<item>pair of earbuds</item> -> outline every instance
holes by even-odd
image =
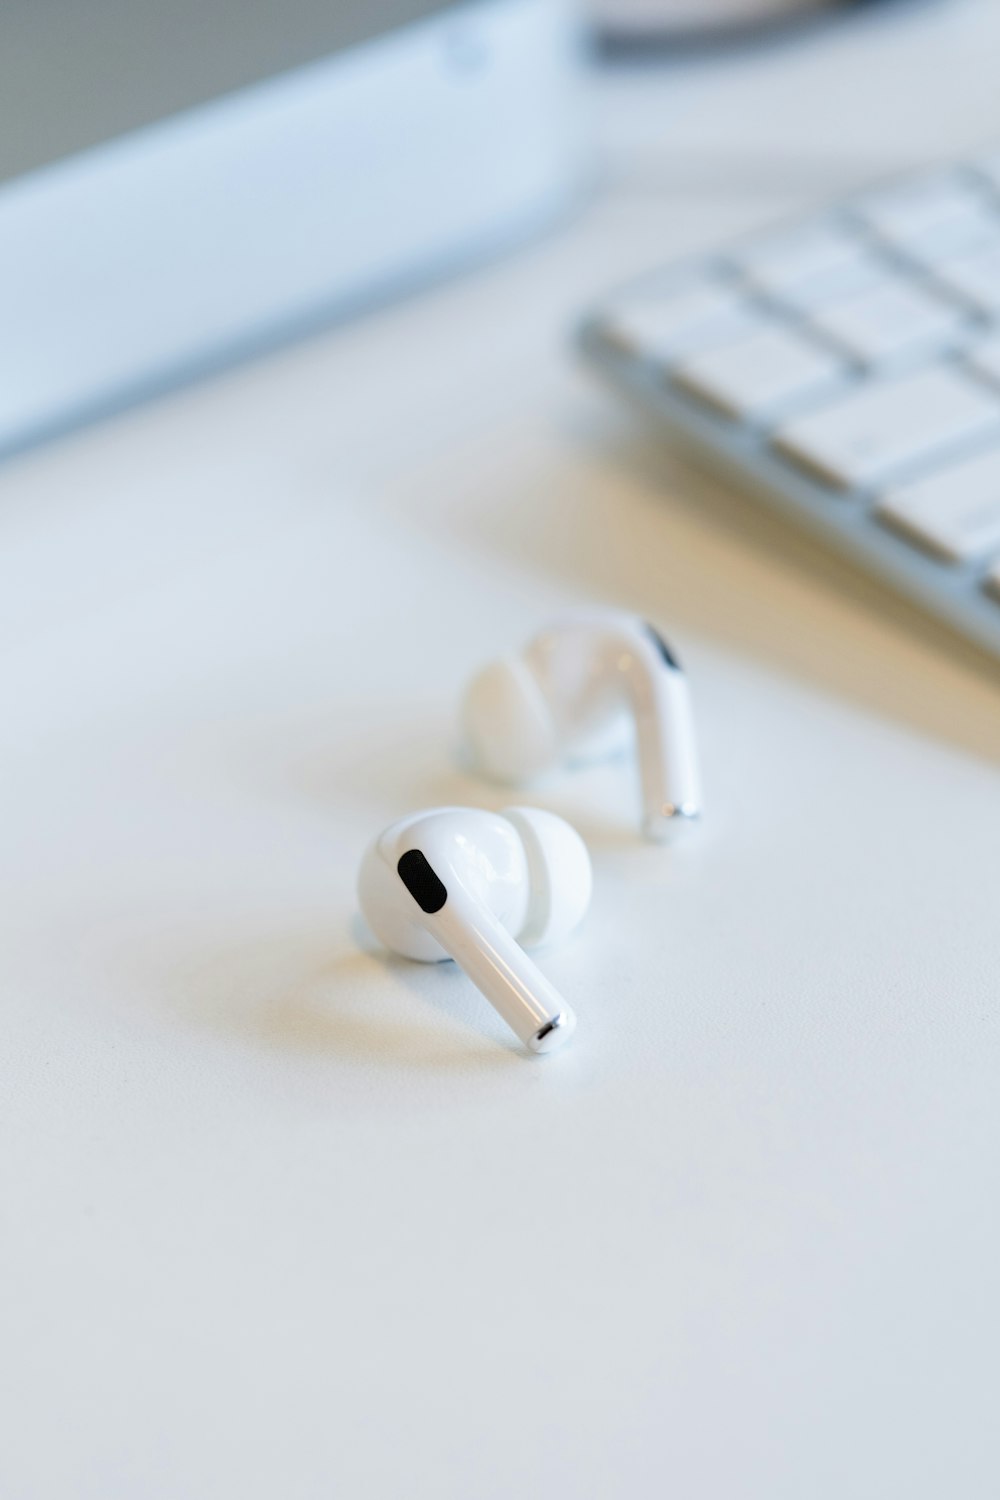
[[[567,936],[583,918],[591,899],[592,875],[589,853],[581,836],[563,819],[542,809],[512,806],[501,813],[459,806],[418,812],[394,823],[368,847],[361,865],[357,890],[363,915],[378,940],[395,953],[423,963],[453,958],[531,1052],[548,1053],[568,1039],[576,1025],[573,1012],[524,951]],[[635,743],[641,789],[643,834],[661,842],[699,817],[701,806],[697,753],[688,684],[675,656],[653,627],[633,615],[607,609],[568,613],[537,634],[519,654],[492,663],[473,680],[465,694],[462,718],[469,751],[481,769],[502,782],[521,783],[560,763],[583,764],[619,754]]]

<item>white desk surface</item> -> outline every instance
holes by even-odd
[[[567,359],[562,333],[581,305],[618,277],[886,170],[1000,135],[1000,7],[959,1],[863,12],[838,30],[680,67],[615,73],[595,90],[603,183],[588,208],[545,240],[452,285],[25,458],[4,472],[0,527],[3,839],[0,845],[2,1411],[0,1489],[13,1500],[643,1497],[725,1500],[994,1497],[1000,1485],[998,1314],[1000,675],[876,587],[662,449]],[[359,944],[352,882],[361,846],[382,824],[417,805],[505,800],[455,763],[452,708],[465,675],[566,603],[626,604],[657,620],[684,654],[700,718],[709,811],[702,834],[672,853],[637,844],[631,779],[620,768],[555,778],[536,797],[575,820],[593,844],[597,890],[586,930],[543,961],[579,1011],[576,1042],[551,1060],[526,1060],[460,974],[386,961]]]

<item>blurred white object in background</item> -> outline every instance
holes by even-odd
[[[524,235],[566,203],[579,179],[576,27],[565,0],[345,0],[331,7],[313,0],[262,0],[237,21],[225,0],[91,0],[83,15],[48,0],[0,14],[0,451],[20,445],[419,282]]]
[[[837,0],[591,0],[591,9],[600,27],[611,37],[624,39],[678,33],[703,33],[725,28],[742,28],[760,23],[792,18],[829,7]]]

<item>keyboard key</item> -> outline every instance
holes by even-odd
[[[817,411],[796,418],[779,430],[772,440],[784,455],[835,487],[845,491],[875,482],[937,453],[1000,432],[1000,403],[970,379],[948,369],[934,368],[886,383],[868,384]]]
[[[921,269],[936,272],[942,262],[985,249],[995,242],[1000,232],[1000,212],[983,205],[977,212],[961,219],[947,221],[933,242],[908,245],[902,248],[907,258],[915,262]]]
[[[849,373],[845,365],[827,352],[783,327],[768,328],[744,339],[688,358],[677,365],[672,376],[676,385],[730,417],[752,422],[807,398],[826,395],[844,384]]]
[[[791,230],[783,230],[754,241],[733,258],[732,264],[754,290],[798,308],[813,306],[860,289],[877,274],[880,265],[852,233],[834,224],[814,224]]]
[[[665,363],[682,354],[738,338],[755,327],[760,318],[737,293],[718,280],[707,277],[678,282],[658,292],[651,288],[637,291],[607,311],[602,321],[605,338],[626,352]]]
[[[1000,238],[995,238],[988,246],[970,254],[943,261],[934,271],[942,282],[965,298],[978,311],[990,316],[1000,314]]]
[[[900,277],[886,275],[877,285],[862,293],[814,313],[811,320],[812,325],[837,343],[849,356],[865,366],[874,367],[901,361],[919,355],[938,353],[953,347],[959,342],[968,322],[956,307],[909,284]]]
[[[1000,387],[1000,335],[995,335],[969,350],[966,361],[976,374]]]
[[[859,249],[852,262],[844,262],[827,272],[787,287],[780,292],[771,294],[773,300],[784,308],[799,314],[808,314],[812,309],[825,307],[839,300],[858,294],[877,284],[885,273],[884,264],[869,253]]]
[[[875,512],[884,523],[902,532],[932,554],[948,562],[976,561],[1000,552],[1000,446],[934,472],[930,477],[893,489],[879,499]]]
[[[989,206],[972,181],[950,174],[912,179],[866,195],[855,204],[856,213],[869,229],[885,242],[898,249],[927,251],[936,250],[982,233],[983,216],[989,216]]]

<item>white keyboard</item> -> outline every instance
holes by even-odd
[[[615,383],[768,502],[805,523],[987,649],[1000,656],[1000,150],[950,168],[912,176],[861,194],[831,210],[744,240],[711,256],[665,269],[619,290],[588,317],[580,333],[584,350]]]

